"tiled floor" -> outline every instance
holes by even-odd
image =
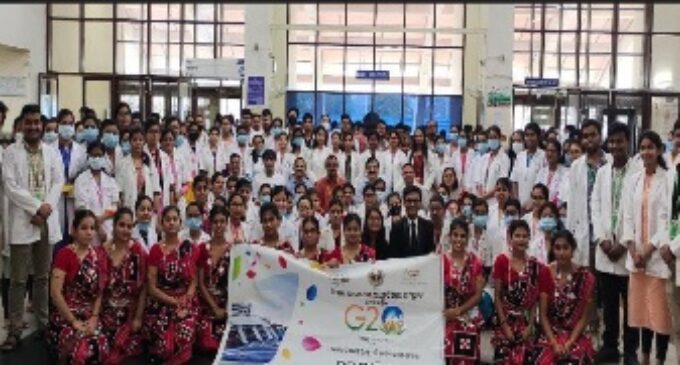
[[[14,354],[4,354],[0,353],[0,364],[5,365],[12,365],[43,364],[47,363],[45,350],[43,345],[39,342],[29,338],[23,345],[21,350]],[[482,333],[482,360],[490,364],[493,354],[493,350],[490,343],[490,332],[487,331]],[[671,344],[669,348],[666,364],[671,365],[680,364],[675,346]],[[33,315],[28,313],[26,317],[29,324],[29,329],[24,332],[24,337],[29,337],[36,327],[35,319]],[[4,322],[3,320],[0,329],[0,341],[4,341],[6,335],[6,331],[4,327]],[[208,364],[212,363],[206,359],[198,359],[191,364]],[[143,364],[145,362],[141,360],[133,363]]]

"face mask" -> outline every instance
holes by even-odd
[[[237,137],[237,143],[242,146],[246,145],[248,141],[248,135],[246,134],[238,134]]]
[[[458,133],[454,132],[451,132],[450,134],[450,138],[452,141],[456,141],[460,138],[459,137]]]
[[[295,117],[288,117],[288,124],[289,126],[294,125],[298,122],[297,121]]]
[[[263,204],[272,202],[271,201],[271,196],[266,194],[262,194],[264,195],[260,195],[260,202]]]
[[[45,132],[43,135],[43,141],[48,144],[51,144],[57,141],[58,139],[58,133],[56,132]]]
[[[467,145],[467,139],[463,137],[459,137],[457,141],[458,141],[458,146],[461,148],[465,148]]]
[[[326,122],[322,122],[321,125],[324,129],[328,131],[329,129],[330,131],[330,123]]]
[[[560,221],[563,227],[567,227],[568,226],[567,222],[568,224],[567,218],[565,215],[564,217],[560,217]]]
[[[555,218],[549,217],[544,217],[539,220],[539,227],[542,231],[547,232],[552,232],[556,229],[557,225],[557,222]]]
[[[497,139],[489,139],[487,142],[490,149],[494,151],[498,150],[500,147],[500,141]]]
[[[15,141],[19,142],[23,141],[23,133],[21,132],[19,132],[15,134]]]
[[[200,218],[196,217],[192,218],[188,218],[186,221],[186,224],[189,229],[192,230],[200,230],[202,225],[202,222]]]
[[[478,215],[474,214],[472,218],[472,221],[475,227],[480,228],[485,228],[487,224],[488,216],[486,215]]]
[[[137,225],[137,227],[140,232],[149,232],[150,228],[150,222],[138,222]]]
[[[440,154],[444,154],[446,152],[447,146],[445,143],[439,143],[441,144],[437,144],[437,145],[435,148],[436,153]]]
[[[75,134],[75,127],[72,125],[60,125],[58,128],[58,132],[60,136],[64,139],[68,140],[72,139]]]
[[[121,149],[123,153],[124,154],[126,155],[130,153],[131,151],[131,147],[130,142],[126,141],[123,141],[121,144]]]
[[[107,160],[103,157],[89,157],[88,160],[88,165],[91,170],[99,171],[100,170],[104,169],[106,165]]]
[[[376,191],[379,201],[380,202],[384,202],[388,194],[388,192],[386,191]]]
[[[175,140],[175,147],[179,148],[180,147],[185,144],[185,138],[184,136],[180,134],[180,136],[179,134]]]
[[[665,144],[665,151],[667,152],[671,152],[674,148],[674,142],[672,141],[666,141]]]
[[[513,142],[512,145],[512,150],[517,154],[524,150],[524,144],[521,142]]]
[[[75,136],[75,141],[78,143],[83,143],[85,142],[84,137],[84,131],[79,131]]]
[[[465,217],[470,218],[472,215],[472,210],[471,206],[466,205],[464,206],[463,207],[462,212]]]
[[[258,157],[262,157],[262,156],[264,152],[265,151],[261,148],[255,150]]]
[[[564,157],[565,164],[567,167],[571,165],[572,161],[572,158],[570,154],[565,154]]]
[[[119,137],[117,134],[108,132],[103,134],[101,141],[104,146],[108,149],[113,149],[118,145],[119,141]]]
[[[273,127],[271,131],[271,134],[276,137],[282,133],[283,132],[282,128],[277,127]]]
[[[477,151],[482,155],[488,152],[489,147],[487,143],[485,142],[481,142],[477,144]]]
[[[518,216],[514,215],[505,215],[504,218],[504,222],[506,225],[510,225],[510,224],[513,220],[517,220],[518,218]]]
[[[302,147],[302,146],[304,143],[304,138],[302,137],[295,137],[292,142],[294,146],[298,147]]]
[[[82,137],[84,142],[89,143],[95,142],[99,135],[99,131],[98,128],[87,128],[85,129],[84,129],[82,133],[83,133]]]

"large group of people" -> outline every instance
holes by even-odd
[[[664,364],[671,338],[679,344],[680,298],[678,218],[680,211],[680,121],[666,139],[650,129],[633,141],[627,124],[609,122],[605,140],[600,121],[588,119],[563,131],[530,123],[505,138],[498,126],[452,125],[449,131],[438,131],[436,121],[416,128],[402,124],[390,126],[373,112],[357,123],[344,114],[339,122],[290,109],[286,118],[274,118],[269,110],[242,110],[238,118],[227,114],[209,122],[200,114],[184,117],[141,116],[121,102],[110,119],[100,120],[92,109],[61,110],[55,118],[44,118],[38,105],[25,105],[14,121],[11,143],[0,154],[2,222],[3,305],[8,334],[0,348],[10,352],[20,344],[27,299],[56,362],[79,364],[119,364],[132,357],[147,356],[153,363],[186,364],[196,352],[216,352],[226,326],[230,249],[244,243],[267,246],[328,267],[437,253],[444,264],[445,352],[448,364],[477,364],[480,360],[480,331],[492,330],[493,359],[497,364],[585,364],[623,360],[627,364]],[[492,314],[482,308],[492,291]],[[9,113],[0,102],[0,127]]]

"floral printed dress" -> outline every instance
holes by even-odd
[[[96,300],[102,293],[104,285],[104,276],[100,274],[105,261],[92,246],[83,259],[79,259],[74,250],[70,245],[59,250],[54,260],[53,267],[61,270],[66,273],[63,289],[63,296],[67,305],[77,320],[86,321],[91,318]],[[84,364],[103,363],[109,354],[109,345],[106,337],[101,330],[101,324],[94,335],[85,335],[78,332],[66,320],[52,304],[51,304],[47,334],[47,340],[51,348],[56,352],[59,362],[78,365]]]
[[[512,333],[518,337],[511,339],[506,339],[501,326],[496,326],[491,341],[494,348],[494,364],[500,364],[513,365],[524,364],[533,347],[532,341],[533,335],[526,339],[520,339],[521,334],[533,323],[529,323],[532,312],[536,314],[539,295],[542,292],[553,294],[554,284],[549,268],[541,263],[535,258],[530,256],[527,260],[523,270],[519,272],[513,269],[509,257],[502,253],[495,261],[493,269],[493,277],[497,284],[503,286],[502,306],[506,315],[506,319]]]
[[[579,267],[564,284],[556,287],[555,294],[549,304],[549,319],[557,342],[563,345],[567,342],[573,330],[577,325],[584,313],[588,310],[587,305],[593,294],[595,283],[595,279],[592,273],[585,267]],[[580,365],[591,364],[595,355],[591,339],[583,332],[571,347],[568,355],[563,358],[557,358],[554,353],[546,336],[542,334],[538,340],[534,356],[535,363],[542,365],[556,364],[559,360],[569,364]]]
[[[196,321],[198,308],[196,296],[194,296],[185,316],[181,319],[177,314],[177,308],[149,296],[145,313],[144,324],[144,335],[148,342],[150,354],[154,360],[170,365],[187,363],[191,358],[195,337]],[[188,291],[196,272],[196,253],[198,248],[185,239],[175,250],[166,254],[162,251],[160,243],[153,246],[149,254],[148,267],[157,267],[157,288],[172,297],[179,298]]]
[[[214,261],[211,253],[211,243],[207,243],[200,246],[199,251],[199,256],[197,264],[199,270],[203,270],[205,284],[214,302],[222,309],[227,310],[228,294],[228,281],[230,262],[230,247],[228,247],[223,255],[218,260]],[[201,298],[200,303],[200,307],[197,322],[197,345],[202,351],[214,352],[218,350],[222,336],[226,326],[227,319],[217,319],[212,309],[207,302]]]
[[[147,255],[144,246],[139,242],[131,241],[128,252],[118,265],[114,265],[104,246],[98,247],[102,252],[102,257],[106,257],[106,282],[102,304],[101,322],[110,344],[111,349],[107,364],[120,364],[130,358],[140,355],[142,351],[143,339],[141,331],[133,332],[132,323],[136,314],[139,297],[146,284]]]
[[[478,308],[474,307],[453,321],[447,321],[445,335],[445,347],[448,364],[467,365],[477,364],[480,354],[480,332],[484,320]],[[467,253],[463,268],[456,267],[451,259],[447,254],[443,254],[445,308],[455,308],[462,305],[475,295],[477,279],[484,277],[482,261],[472,253]]]

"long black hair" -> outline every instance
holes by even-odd
[[[662,141],[660,136],[655,131],[651,130],[646,130],[648,131],[643,132],[639,139],[638,147],[644,139],[648,139],[650,141],[656,146],[659,151],[663,151],[664,145]],[[668,167],[666,163],[662,153],[660,153],[657,158],[657,162],[659,166],[665,170],[668,170]]]

